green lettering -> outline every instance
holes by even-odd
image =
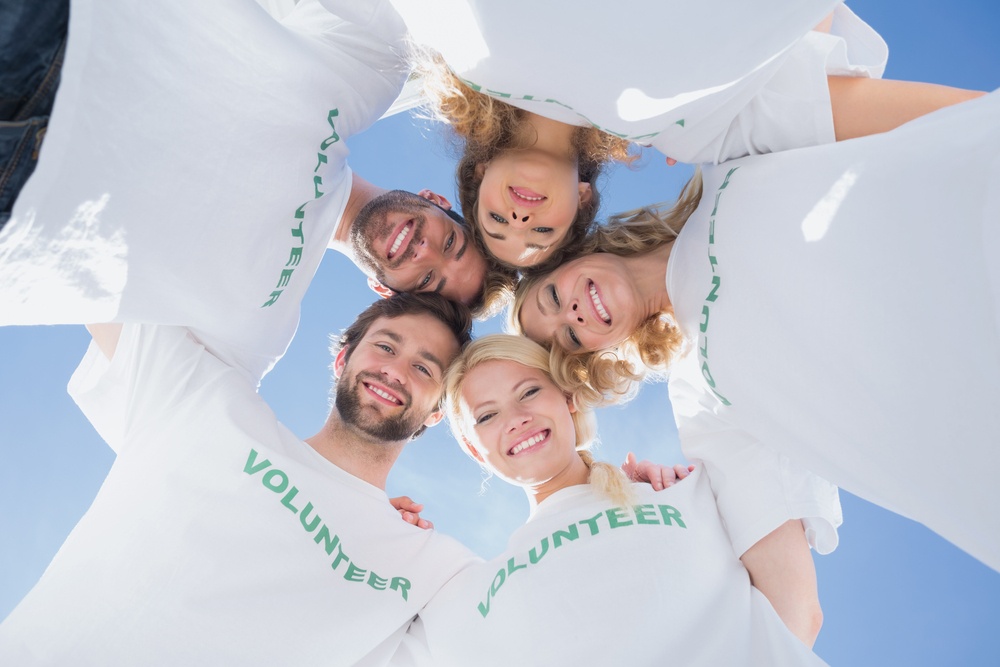
[[[340,540],[339,536],[332,535],[325,523],[320,529],[314,539],[314,542],[318,544],[322,541],[327,554],[332,555],[334,549],[338,544]]]
[[[534,547],[531,548],[529,552],[529,560],[531,564],[537,564],[547,552],[549,547],[548,537],[543,537],[541,543],[541,554],[537,553]],[[574,524],[573,529],[577,528]]]
[[[651,504],[646,504],[642,505],[637,505],[633,507],[637,524],[650,524],[659,525],[660,522],[655,518],[655,507]]]
[[[300,246],[296,247],[292,247],[290,250],[290,256],[286,266],[296,266],[300,263],[302,255],[303,248]]]
[[[658,507],[663,520],[663,525],[671,525],[674,521],[678,527],[686,528],[686,526],[682,519],[679,511],[675,508],[669,505],[659,505]]]
[[[244,468],[244,472],[249,475],[253,475],[270,466],[271,462],[265,458],[260,464],[256,464],[256,461],[258,454],[255,449],[251,449],[247,461]]]
[[[320,146],[321,150],[325,151],[332,144],[339,142],[340,138],[336,131],[334,120],[339,114],[339,109],[333,109],[328,114],[328,123],[333,131],[331,136],[323,141]]]
[[[327,164],[328,160],[327,156],[323,153],[317,153],[317,157],[318,161],[316,166],[314,169],[314,174],[319,169],[322,164]]]
[[[290,230],[293,237],[299,239],[300,243],[304,244],[304,234],[302,229],[304,222],[304,220],[299,223],[298,227],[294,227]]]
[[[711,388],[715,388],[716,384],[706,361],[702,363],[701,371],[704,378]]]
[[[714,302],[718,299],[717,293],[721,284],[721,278],[717,275],[712,275],[712,281],[713,287],[709,294],[705,299],[710,302]],[[710,254],[710,261],[712,257]]]
[[[601,512],[593,517],[577,522],[580,524],[587,524],[590,528],[591,535],[597,535],[599,531],[597,524],[597,520],[605,513]]]
[[[344,580],[353,581],[359,582],[364,581],[367,571],[356,566],[353,562],[349,562],[348,566],[344,574]]]
[[[313,532],[316,528],[321,520],[317,513],[307,524],[307,517],[314,508],[313,504],[311,502],[307,502],[307,504],[300,514],[300,521],[304,528],[309,532]]]
[[[284,472],[278,469],[272,469],[265,474],[262,480],[264,486],[277,493],[284,492],[288,485],[288,477]],[[272,484],[272,481],[276,478],[280,478],[277,484]]]
[[[393,590],[399,590],[405,602],[408,598],[408,591],[411,587],[411,583],[408,579],[401,577],[393,577],[390,587]]]
[[[324,193],[320,191],[319,187],[322,183],[322,179],[320,175],[313,176],[314,186],[314,198],[318,199],[318,198],[322,197]]]
[[[507,566],[507,574],[511,575],[517,570],[526,568],[527,566],[526,564],[516,565],[515,562],[515,558],[511,557],[508,561]]]
[[[348,561],[346,562],[350,563],[349,557],[347,557],[342,548],[342,545],[337,545],[337,553],[331,566],[332,568],[336,570],[341,562]]]
[[[495,596],[504,583],[506,579],[506,570],[502,567],[495,576],[490,588],[490,595]]]
[[[612,529],[625,526],[633,525],[633,521],[623,521],[626,511],[624,508],[618,507],[608,509],[605,513],[608,518],[609,524]]]
[[[278,290],[271,293],[270,298],[266,303],[261,306],[262,308],[271,306],[275,303],[282,292],[282,290]]]
[[[563,531],[560,530],[553,533],[553,548],[557,548],[561,546],[564,538],[568,541],[575,541],[579,536],[578,528],[576,524],[572,524],[567,527],[567,530]]]
[[[483,603],[479,603],[478,608],[480,613],[484,618],[488,615],[490,608],[491,598],[488,593],[487,599]]]
[[[707,331],[710,312],[708,305],[703,305],[702,313],[703,319],[699,325],[699,329],[703,334]]]
[[[377,590],[385,590],[389,580],[381,578],[372,571],[369,576],[367,583],[369,586]]]
[[[297,487],[293,486],[286,495],[282,498],[281,503],[283,505],[287,508],[294,513],[298,513],[299,510],[291,504],[298,492]]]
[[[730,178],[733,174],[739,167],[735,167],[730,169],[719,188],[719,190],[725,189],[729,185]]]
[[[281,288],[285,287],[288,283],[295,269],[283,269],[279,277],[279,280],[276,286],[277,288]]]

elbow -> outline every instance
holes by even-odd
[[[817,600],[817,602],[803,619],[804,623],[800,637],[806,644],[811,649],[815,643],[823,624],[823,612]]]

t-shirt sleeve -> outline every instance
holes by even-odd
[[[695,382],[689,382],[680,361],[670,378],[670,395],[683,451],[686,457],[707,472],[719,511],[730,538],[735,555],[739,557],[754,544],[787,521],[802,519],[809,545],[820,554],[831,553],[839,543],[837,529],[843,520],[837,487],[762,444],[743,431],[730,427],[713,412],[710,400]]]
[[[366,130],[385,113],[399,95],[409,70],[404,58],[407,31],[404,22],[388,0],[373,2],[358,2],[354,0],[302,0],[289,15],[282,20],[283,25],[297,32],[314,36],[319,48],[334,53],[329,61],[336,70],[335,75],[355,94],[340,96],[337,132],[344,138]]]
[[[723,134],[692,162],[721,162],[753,154],[761,154],[835,142],[835,136],[827,77],[832,75],[880,78],[884,72],[888,56],[888,47],[880,35],[842,3],[833,11],[833,22],[829,33],[809,32],[792,47],[775,73],[737,114]]]
[[[219,388],[224,384],[231,385],[233,390],[254,393],[254,388],[236,371],[209,354],[186,328],[168,326],[124,324],[114,355],[109,360],[93,341],[69,382],[68,391],[89,421],[116,453],[121,453],[131,442],[143,440],[133,436],[142,429],[155,428],[156,423],[181,412],[181,406],[199,400],[199,393]]]

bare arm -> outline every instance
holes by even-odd
[[[918,117],[945,107],[982,96],[986,93],[933,84],[857,77],[830,76],[828,79],[836,140],[839,141],[888,131]]]
[[[119,323],[108,323],[106,324],[93,324],[87,325],[87,328],[98,347],[107,358],[111,359],[114,355],[123,326]]]
[[[751,577],[751,582],[770,602],[786,626],[808,647],[812,649],[822,624],[823,617],[819,601],[815,568],[801,521],[790,520],[766,536],[745,552],[741,559]]]

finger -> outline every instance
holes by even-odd
[[[628,451],[625,461],[622,465],[622,469],[631,480],[635,481],[635,471],[636,461],[634,453]]]
[[[677,161],[678,160],[668,157],[666,159],[666,163],[668,166],[672,166],[676,165]]]
[[[677,479],[683,479],[690,473],[686,466],[680,465],[675,465],[673,469]]]
[[[433,524],[431,521],[421,518],[416,525],[422,529],[433,529]]]
[[[401,516],[404,521],[412,525],[418,525],[419,518],[410,512],[401,510],[400,513]]]

